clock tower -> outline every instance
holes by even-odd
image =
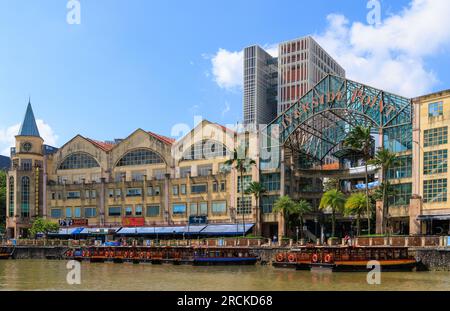
[[[44,162],[43,147],[44,141],[40,136],[32,108],[31,104],[29,101],[24,119],[18,134],[15,138],[15,147],[11,149],[11,156],[12,164],[11,169],[8,174],[7,191],[7,233],[10,238],[28,237],[28,231],[31,226],[32,221],[37,217],[42,217],[43,195],[43,160]]]

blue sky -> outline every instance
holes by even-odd
[[[353,54],[370,63],[363,66],[377,68],[385,59],[399,61],[389,68],[391,77],[404,73],[405,63],[422,66],[415,79],[434,80],[421,83],[425,92],[450,88],[450,59],[448,55],[449,32],[445,31],[429,52],[406,52],[408,42],[392,50],[387,56],[380,52],[371,58],[370,44],[361,50],[351,42],[362,42],[352,29],[359,29],[358,25],[366,24],[367,1],[335,1],[331,0],[297,1],[231,0],[223,1],[192,0],[188,1],[110,0],[81,0],[81,25],[70,25],[66,22],[67,0],[0,0],[0,150],[2,154],[11,143],[11,132],[22,120],[30,94],[36,118],[42,120],[40,126],[50,142],[59,146],[78,133],[95,139],[104,140],[125,137],[138,127],[170,136],[172,127],[179,122],[193,126],[194,114],[225,125],[235,123],[241,119],[242,102],[238,69],[229,71],[234,75],[230,87],[220,86],[214,62],[220,50],[228,52],[220,66],[227,66],[227,55],[237,55],[246,46],[253,44],[269,46],[282,41],[311,34],[318,37],[320,43],[338,54],[339,60],[351,67],[355,62]],[[398,15],[408,23],[408,9],[414,13],[409,0],[382,0],[382,22]],[[349,71],[362,82],[383,84],[386,79],[376,72],[369,71],[366,78],[359,67]],[[417,86],[411,83],[391,90],[417,90]],[[342,33],[336,33],[336,23],[347,31],[343,40],[339,40]],[[386,28],[401,32],[394,22],[386,22]],[[368,28],[362,30],[362,36],[369,32]],[[431,0],[414,0],[419,3]]]

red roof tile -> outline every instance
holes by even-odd
[[[156,138],[157,139],[162,141],[165,142],[165,143],[170,145],[174,143],[175,141],[175,139],[164,136],[148,131],[148,134]]]
[[[99,141],[88,138],[86,138],[86,139],[99,148],[105,151],[110,151],[115,145],[110,143],[104,142]]]

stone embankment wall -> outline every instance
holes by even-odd
[[[15,259],[58,259],[62,258],[62,254],[68,249],[64,247],[35,247],[19,246],[14,248],[12,258]]]
[[[440,248],[442,249],[415,249],[415,255],[416,259],[421,261],[430,271],[450,271],[450,249]]]

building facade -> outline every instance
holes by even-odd
[[[397,154],[399,160],[385,174],[394,191],[388,197],[389,213],[388,217],[395,234],[450,234],[450,209],[448,205],[448,127],[450,123],[450,90],[410,99],[372,88],[362,84],[335,76],[328,76],[270,124],[264,131],[236,132],[213,122],[202,121],[188,134],[176,141],[170,138],[140,129],[125,138],[111,142],[101,142],[78,135],[58,149],[45,144],[39,133],[30,103],[11,154],[12,164],[8,172],[6,217],[7,233],[9,237],[25,237],[35,217],[43,217],[63,225],[100,228],[127,227],[169,227],[190,225],[195,218],[210,224],[254,224],[254,233],[268,237],[285,235],[284,216],[273,211],[275,200],[286,194],[296,200],[305,199],[311,203],[313,210],[305,218],[305,232],[311,237],[318,236],[327,222],[327,211],[318,210],[325,179],[338,178],[348,194],[364,189],[364,166],[357,154],[351,153],[342,143],[352,126],[360,124],[374,127],[374,134],[382,147]],[[241,155],[257,162],[242,174],[225,162],[234,157],[234,150],[245,150]],[[245,188],[251,181],[260,182],[266,190],[258,199],[253,195],[241,192],[241,184]],[[379,169],[369,166],[371,191],[383,181]],[[330,156],[340,159],[337,167],[329,167],[324,160]],[[350,230],[351,219],[338,215],[344,230]],[[376,214],[378,233],[381,225],[380,202],[377,202]],[[279,127],[274,141],[269,141],[267,132]]]
[[[244,49],[243,94],[243,116],[245,125],[267,125],[278,115],[295,103],[317,83],[328,74],[334,74],[341,77],[345,77],[345,71],[311,36],[301,38],[281,43],[278,47],[278,57],[273,57],[266,51],[258,45],[250,46]]]
[[[279,44],[278,71],[279,69],[278,80],[278,101],[277,112],[280,114],[301,98],[314,86],[328,74],[333,74],[341,77],[345,77],[345,71],[316,41],[310,36],[285,42]]]
[[[99,227],[108,228],[115,227],[176,226],[189,224],[193,217],[211,224],[233,224],[238,223],[255,224],[258,217],[254,197],[245,193],[243,201],[239,189],[241,181],[235,167],[225,164],[238,146],[246,146],[249,157],[258,158],[251,150],[257,150],[257,136],[253,133],[240,134],[214,123],[203,121],[184,137],[177,141],[157,134],[139,129],[126,138],[112,142],[100,142],[78,135],[58,149],[45,145],[37,129],[31,105],[28,105],[26,116],[12,152],[13,163],[9,174],[7,216],[7,232],[9,237],[26,237],[32,222],[36,217],[43,217],[66,226]],[[259,177],[257,163],[244,172],[244,185],[252,180],[257,181]]]
[[[278,67],[277,58],[273,57],[259,46],[255,45],[244,49],[244,64],[243,103],[243,108],[244,124],[248,126],[253,126],[261,124],[268,124],[273,120],[276,114],[277,98]]]

